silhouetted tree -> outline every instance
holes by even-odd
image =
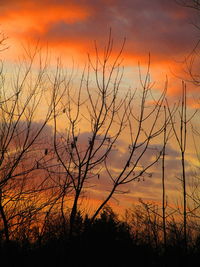
[[[32,51],[28,51],[26,56],[16,69],[10,86],[6,79],[3,69],[3,64],[1,67],[0,80],[0,152],[0,213],[6,240],[9,241],[9,229],[14,224],[14,228],[23,223],[31,220],[40,209],[49,204],[45,203],[39,203],[39,196],[38,192],[44,191],[47,180],[42,173],[47,175],[46,167],[47,163],[47,156],[44,152],[46,144],[43,139],[49,140],[45,136],[45,131],[47,128],[47,123],[51,120],[53,112],[53,107],[58,104],[52,100],[54,95],[58,89],[58,82],[59,84],[58,73],[51,75],[47,74],[47,58],[41,54],[40,48],[38,46]],[[46,110],[43,106],[43,116],[39,116],[39,109],[45,102],[47,105]],[[36,72],[33,67],[35,63],[38,68]],[[57,81],[57,85],[53,84],[53,79]],[[37,121],[39,117],[40,122]]]
[[[70,181],[73,186],[73,199],[70,217],[71,230],[73,233],[73,226],[81,196],[84,191],[91,186],[101,183],[105,178],[110,185],[109,192],[105,198],[100,204],[92,216],[91,221],[93,221],[115,193],[123,192],[118,188],[139,179],[144,176],[149,176],[148,171],[159,159],[162,153],[162,148],[155,150],[155,155],[154,159],[148,161],[144,160],[145,155],[149,152],[149,148],[154,140],[163,132],[164,125],[158,123],[161,113],[161,109],[167,88],[165,88],[158,98],[153,98],[153,104],[149,107],[149,102],[152,96],[152,85],[150,79],[150,62],[148,63],[147,72],[144,76],[139,68],[140,72],[141,90],[138,89],[139,99],[136,99],[136,91],[127,90],[122,92],[120,88],[123,76],[123,68],[120,68],[121,59],[124,43],[116,56],[113,52],[113,41],[110,33],[107,45],[105,47],[103,56],[101,57],[96,45],[95,48],[96,52],[94,62],[89,55],[89,61],[82,74],[80,82],[79,89],[73,93],[71,86],[68,86],[68,93],[62,101],[63,109],[63,116],[67,129],[65,133],[58,132],[58,121],[56,116],[54,116],[54,148],[59,161],[63,166],[66,176],[66,180]],[[116,173],[112,159],[113,154],[120,150],[120,141],[125,138],[127,145],[125,149],[127,150],[127,155],[124,161],[119,162],[119,167]],[[84,130],[87,131],[84,138]],[[90,81],[94,77],[94,82]],[[134,107],[138,104],[138,108]]]
[[[168,111],[170,118],[171,123],[173,132],[179,148],[181,156],[181,181],[182,185],[183,205],[183,222],[184,240],[185,248],[187,251],[187,206],[188,208],[187,199],[188,198],[187,187],[188,179],[186,171],[186,153],[187,143],[186,145],[187,139],[187,128],[189,123],[195,114],[197,112],[193,112],[193,113],[188,119],[187,104],[187,98],[186,85],[183,81],[182,84],[182,93],[181,97],[180,110],[178,108],[178,119],[173,113],[170,109],[169,105],[167,105]]]
[[[197,10],[200,10],[200,1],[198,0],[176,0],[177,2],[178,3],[185,7],[190,8]]]

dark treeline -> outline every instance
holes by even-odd
[[[58,214],[49,218],[43,227],[43,231],[39,233],[38,228],[34,227],[23,226],[15,235],[15,240],[7,242],[1,238],[0,244],[1,260],[6,263],[6,266],[89,266],[196,266],[200,258],[200,231],[196,230],[194,235],[193,231],[195,226],[191,223],[187,228],[192,230],[188,232],[188,247],[186,253],[184,243],[184,228],[182,224],[177,222],[172,217],[167,224],[167,241],[165,247],[163,241],[163,233],[162,222],[156,214],[157,213],[147,211],[145,203],[142,202],[128,211],[121,221],[110,207],[106,206],[92,224],[90,219],[87,215],[82,217],[79,211],[76,216],[73,235],[69,235],[69,221],[64,224],[62,218]]]

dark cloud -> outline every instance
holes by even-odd
[[[191,23],[196,17],[195,11],[178,5],[175,0],[153,0],[149,1],[143,0],[108,0],[110,1],[100,0],[76,0],[70,1],[64,0],[26,1],[22,0],[18,1],[7,1],[3,0],[0,4],[2,11],[2,20],[4,14],[7,18],[11,14],[18,13],[28,17],[31,12],[33,19],[32,25],[23,32],[24,37],[40,38],[49,42],[49,44],[66,45],[70,44],[75,46],[78,44],[80,49],[82,43],[85,47],[94,40],[101,42],[105,40],[111,27],[116,41],[117,42],[125,37],[127,38],[126,51],[130,56],[145,55],[150,51],[156,60],[169,60],[169,58],[174,58],[187,52],[192,48],[198,37],[198,33]],[[55,19],[48,14],[52,12],[52,7],[55,11]],[[38,26],[42,25],[45,20],[45,24],[41,31]],[[87,15],[80,14],[83,10]],[[81,17],[75,20],[76,15]]]
[[[131,54],[142,54],[150,52],[154,55],[165,60],[167,56],[175,57],[190,50],[194,43],[197,37],[195,28],[189,23],[194,15],[189,9],[184,9],[176,4],[173,0],[166,1],[154,0],[151,1],[125,0],[123,1],[107,1],[109,2],[101,1],[84,1],[86,6],[92,11],[86,20],[75,22],[73,25],[63,21],[57,21],[56,23],[48,25],[48,26],[44,35],[47,40],[51,40],[54,42],[73,40],[74,42],[84,40],[104,40],[110,28],[112,28],[113,34],[117,40],[127,37],[127,44],[126,51]]]

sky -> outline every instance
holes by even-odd
[[[120,46],[124,38],[126,38],[126,43],[123,53],[125,66],[130,67],[137,66],[138,63],[147,64],[149,52],[151,56],[151,71],[153,79],[157,81],[158,86],[163,86],[158,82],[165,80],[166,75],[172,78],[176,75],[182,76],[183,65],[181,63],[191,52],[198,40],[199,36],[199,32],[192,24],[198,24],[198,17],[194,10],[182,7],[174,0],[153,0],[149,1],[143,0],[74,0],[70,1],[66,0],[46,0],[42,1],[36,0],[8,0],[0,0],[1,17],[0,21],[1,31],[4,35],[8,37],[6,44],[9,48],[2,57],[7,57],[11,61],[19,56],[23,46],[27,44],[36,44],[38,41],[45,46],[49,47],[52,53],[66,60],[85,61],[87,53],[94,53],[94,41],[96,41],[99,48],[105,45],[111,28],[116,51]],[[169,93],[175,94],[180,93],[173,78],[169,88]]]
[[[114,53],[118,50],[126,37],[126,41],[123,53],[125,69],[128,73],[126,82],[132,84],[132,76],[135,77],[135,73],[138,67],[138,62],[145,66],[148,61],[148,55],[151,54],[151,71],[153,79],[156,83],[155,87],[163,89],[164,84],[167,74],[169,82],[168,94],[173,97],[177,97],[180,93],[181,85],[181,80],[175,76],[185,77],[183,60],[189,55],[199,39],[200,31],[192,24],[198,24],[198,16],[194,10],[182,7],[174,0],[71,0],[0,0],[0,30],[7,38],[5,46],[8,47],[0,56],[12,64],[21,54],[25,45],[30,44],[34,46],[37,42],[49,48],[54,57],[61,56],[64,62],[71,58],[81,65],[87,57],[87,53],[93,54],[94,48],[94,41],[96,41],[100,51],[108,39],[108,35],[111,28],[114,44]],[[131,186],[136,188],[134,198],[142,197],[146,191],[147,199],[152,197],[151,187],[154,183],[155,190],[152,198],[157,201],[160,188],[158,180],[154,179],[154,181]],[[194,105],[193,99],[200,89],[189,84],[191,106]],[[173,162],[173,158],[169,158],[168,163],[173,171],[177,170],[177,165]],[[169,182],[169,187],[173,190],[173,182]],[[171,147],[170,147],[172,154],[177,152]],[[128,202],[133,196],[127,195]]]
[[[19,0],[0,0],[1,20],[1,29],[9,39],[8,42],[11,51],[16,41],[23,42],[28,41],[33,42],[39,40],[44,43],[48,42],[48,45],[56,50],[64,52],[71,48],[76,53],[86,53],[91,47],[92,41],[105,42],[107,36],[110,28],[112,29],[114,39],[117,43],[126,38],[126,44],[124,53],[134,61],[134,59],[141,60],[151,53],[153,63],[164,63],[183,59],[186,54],[190,52],[198,39],[198,31],[191,24],[195,19],[194,11],[180,6],[173,0],[153,0],[149,1],[143,0],[78,0],[69,1],[65,0],[47,0],[41,1],[37,0],[33,1]]]

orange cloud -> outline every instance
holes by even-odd
[[[181,70],[175,62],[183,59],[184,57],[192,48],[196,38],[196,29],[188,23],[189,19],[194,16],[194,13],[188,9],[181,8],[172,0],[152,0],[151,3],[144,0],[126,0],[122,1],[118,0],[114,1],[72,0],[73,1],[64,0],[24,1],[26,0],[12,1],[1,0],[1,28],[9,38],[8,43],[10,48],[7,52],[6,56],[11,60],[20,53],[20,43],[24,44],[27,40],[34,44],[38,39],[43,44],[48,44],[49,47],[64,60],[72,57],[81,61],[85,61],[87,53],[94,54],[93,41],[96,40],[102,53],[104,45],[107,39],[109,29],[112,28],[114,40],[114,54],[116,54],[120,45],[124,37],[127,39],[123,54],[124,59],[123,63],[127,66],[137,66],[138,60],[143,65],[147,64],[149,51],[151,55],[151,66],[152,77],[156,84],[156,88],[163,88],[166,75],[170,76],[169,94],[178,94],[180,91],[174,83],[173,74],[169,69]]]
[[[166,59],[175,55],[182,55],[189,47],[194,39],[195,30],[188,23],[188,19],[190,14],[186,9],[182,9],[172,0],[167,1],[163,0],[161,5],[160,0],[152,0],[150,4],[143,0],[139,1],[125,0],[122,2],[118,0],[114,1],[101,1],[83,0],[79,1],[75,0],[71,1],[63,0],[26,1],[22,0],[16,1],[9,1],[1,0],[1,24],[3,29],[7,32],[9,36],[19,38],[32,38],[48,41],[51,46],[57,44],[60,48],[60,42],[64,46],[68,45],[68,39],[73,46],[78,48],[87,46],[93,39],[101,41],[105,39],[105,35],[107,35],[109,28],[112,28],[117,42],[125,36],[127,39],[127,52],[131,54],[143,55],[149,52],[153,54],[156,60]]]
[[[87,9],[83,6],[79,6],[71,4],[65,4],[64,6],[60,5],[47,5],[40,3],[35,4],[32,2],[25,2],[26,4],[22,6],[18,6],[10,9],[10,10],[6,9],[3,13],[2,20],[3,21],[2,26],[7,30],[16,36],[23,34],[26,36],[28,35],[29,31],[37,30],[39,34],[44,34],[48,25],[49,25],[58,21],[62,21],[70,24],[79,21],[83,20],[89,16],[89,9]]]

